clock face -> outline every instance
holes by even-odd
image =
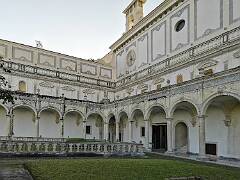
[[[127,64],[129,67],[133,65],[135,63],[136,59],[136,55],[134,51],[135,50],[131,50],[127,55]]]

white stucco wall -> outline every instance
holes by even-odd
[[[187,125],[188,129],[188,151],[192,153],[198,153],[199,151],[199,131],[198,126],[193,127],[192,122],[191,124],[192,117],[190,113],[184,110],[179,110],[179,109],[175,111],[173,115],[173,126],[172,130],[173,134],[173,146],[175,149],[175,127],[179,122],[183,122]]]
[[[78,116],[81,116],[76,113],[68,113],[64,118],[64,137],[67,138],[67,137],[74,138],[83,138],[83,121],[81,117]],[[77,122],[78,120],[80,124],[77,124]]]
[[[37,132],[34,120],[35,117],[32,110],[25,108],[18,107],[13,111],[14,115],[13,128],[14,136],[19,137],[36,137],[36,132]]]
[[[60,121],[57,125],[56,121],[57,117],[57,112],[53,111],[45,110],[47,111],[42,111],[40,116],[39,125],[39,135],[43,137],[61,138],[61,125]]]
[[[7,136],[9,132],[8,133],[9,122],[7,120],[6,115],[6,111],[1,105],[0,107],[0,136]]]
[[[208,111],[207,112],[206,125],[205,123],[206,133],[206,143],[216,143],[217,145],[217,155],[220,156],[226,156],[228,155],[227,150],[228,138],[227,140],[228,134],[228,127],[226,127],[223,120],[225,119],[225,116],[221,109],[214,107],[209,107]]]

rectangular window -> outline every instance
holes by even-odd
[[[141,137],[145,137],[145,127],[141,127]]]
[[[155,89],[160,90],[161,88],[161,84],[157,84],[157,88]]]
[[[183,76],[181,74],[177,75],[177,79],[176,77],[177,81],[177,85],[178,84],[183,82]]]
[[[91,126],[86,126],[86,134],[91,134]]]
[[[228,70],[228,61],[225,61],[224,64],[224,71]]]
[[[209,155],[217,155],[217,146],[218,145],[214,144],[207,143],[205,149],[206,147],[205,151],[206,149],[206,154]]]

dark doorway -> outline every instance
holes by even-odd
[[[163,124],[165,125],[153,125],[152,128],[152,149],[155,150],[161,151],[165,152],[167,149],[167,125]]]

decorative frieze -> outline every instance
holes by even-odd
[[[12,47],[12,55],[13,59],[20,60],[18,61],[23,61],[33,63],[33,51],[32,51],[25,49],[17,47]]]
[[[38,56],[38,64],[45,66],[52,67],[56,67],[56,57],[48,54],[39,53]]]
[[[70,92],[76,91],[76,89],[70,86],[65,86],[61,88],[62,90],[67,91],[72,91]]]
[[[8,48],[7,50],[8,46],[4,44],[0,44],[0,57],[5,58],[7,57],[7,52]]]
[[[54,85],[52,83],[48,82],[43,82],[39,83],[39,86],[49,88],[54,88]]]
[[[81,63],[81,73],[92,75],[95,75],[93,76],[97,75],[97,67],[96,66],[84,63]]]
[[[60,58],[60,68],[65,70],[72,71],[76,72],[77,70],[77,62],[73,60],[62,58]]]

